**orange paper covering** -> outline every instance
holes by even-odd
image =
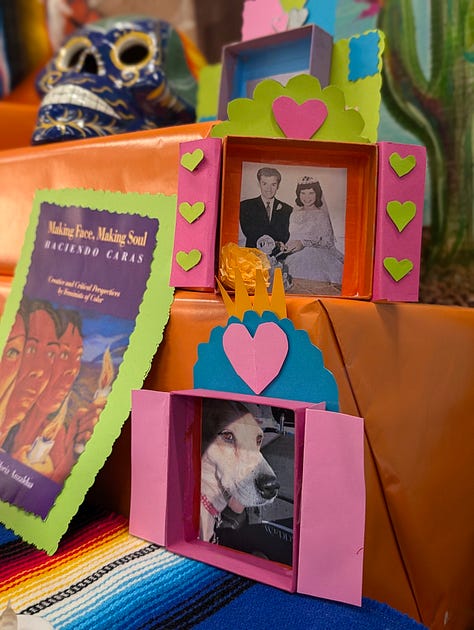
[[[474,364],[471,357],[474,340],[474,309],[410,304],[381,304],[336,298],[291,297],[287,299],[288,316],[298,328],[307,329],[312,341],[322,349],[325,364],[334,374],[339,386],[341,411],[365,417],[367,508],[363,594],[402,610],[433,629],[466,628],[473,625],[474,584],[472,578],[474,529],[472,414],[474,406]],[[179,142],[205,136],[210,126],[204,124],[0,152],[0,312],[19,255],[35,189],[40,188],[86,187],[125,191],[176,193]],[[228,321],[221,297],[178,290],[171,312],[171,317],[145,386],[166,391],[191,388],[193,384],[192,369],[197,357],[197,344],[208,341],[211,329]],[[125,513],[129,512],[130,428],[127,424],[88,498]]]
[[[31,139],[35,125],[37,116],[37,109],[36,105],[25,103],[20,103],[0,102],[0,149],[9,149],[21,147],[28,147],[31,143]]]
[[[462,308],[411,304],[378,304],[334,298],[321,299],[295,297],[287,299],[288,316],[298,328],[307,330],[312,341],[322,349],[325,364],[335,375],[339,387],[341,412],[364,417],[366,428],[365,441],[367,504],[363,592],[365,596],[386,602],[434,629],[443,629],[446,610],[453,617],[453,628],[466,628],[472,620],[473,583],[471,578],[474,507],[468,499],[474,489],[471,474],[474,449],[470,436],[472,422],[474,367],[469,350],[474,342],[474,311]],[[164,337],[144,388],[166,391],[191,388],[193,366],[197,358],[197,344],[208,341],[211,328],[227,323],[227,313],[219,296],[178,291]],[[117,454],[113,453],[95,489],[96,497],[109,497],[112,488],[125,510],[129,505],[117,489],[116,474],[128,452],[129,435],[123,434]]]
[[[11,275],[19,255],[35,191],[42,188],[52,189],[67,188],[87,188],[126,192],[176,194],[177,188],[179,142],[205,137],[210,129],[210,122],[154,130],[32,147],[0,152],[0,187],[2,198],[2,207],[1,211],[2,229],[0,255],[0,276]]]

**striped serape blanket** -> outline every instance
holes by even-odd
[[[364,599],[362,608],[287,593],[173,554],[158,546],[132,536],[128,532],[128,523],[124,517],[99,509],[83,507],[74,519],[56,554],[49,556],[22,541],[9,531],[0,526],[0,613],[9,601],[17,613],[37,615],[48,621],[57,630],[73,630],[204,629],[231,628],[235,630],[288,629],[415,630],[424,627],[384,604]]]

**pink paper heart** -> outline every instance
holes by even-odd
[[[273,101],[272,108],[276,121],[286,137],[298,139],[310,139],[322,125],[326,119],[328,114],[328,110],[326,105],[323,101],[316,99],[311,99],[304,102],[300,105],[291,98],[286,96],[280,96]]]
[[[244,41],[261,37],[274,33],[276,29],[273,24],[275,19],[279,19],[281,23],[279,30],[283,31],[286,30],[286,24],[289,16],[282,10],[280,0],[245,0],[243,7],[241,40]]]
[[[223,347],[226,355],[235,371],[242,379],[256,394],[260,394],[278,375],[288,353],[288,340],[284,331],[275,323],[266,322],[259,325],[253,337],[243,324],[231,323],[223,334]]]
[[[272,19],[272,23],[273,31],[276,32],[282,32],[287,30],[288,22],[288,14],[284,12],[280,13],[282,14],[277,15]]]

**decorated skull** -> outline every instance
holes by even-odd
[[[178,34],[168,22],[150,18],[122,17],[95,22],[79,29],[66,40],[56,55],[37,76],[36,87],[42,99],[32,140],[32,144],[38,144],[112,134],[194,122],[197,85],[186,59],[184,46]]]

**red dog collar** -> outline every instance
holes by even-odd
[[[218,519],[220,515],[220,513],[205,495],[201,494],[201,502],[202,504],[205,508],[208,513],[210,513],[213,518]]]

